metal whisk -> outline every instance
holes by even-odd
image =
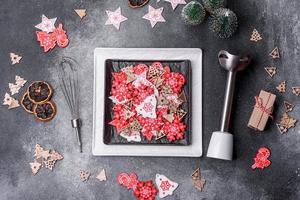
[[[72,118],[71,120],[71,124],[74,129],[75,129],[77,140],[80,150],[80,152],[82,152],[81,131],[80,133],[81,121],[79,117],[79,100],[78,75],[79,65],[77,61],[72,58],[68,57],[62,57],[62,58],[57,67],[57,70],[59,79],[59,83],[67,103],[71,113]]]

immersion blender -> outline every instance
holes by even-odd
[[[228,71],[227,78],[223,108],[221,123],[221,127],[220,131],[216,131],[212,133],[212,136],[209,145],[207,153],[207,157],[226,160],[232,160],[233,150],[233,135],[229,131],[230,118],[231,114],[232,104],[234,93],[235,84],[236,76],[237,72],[243,70],[248,66],[250,62],[250,58],[246,56],[233,55],[228,52],[224,50],[221,50],[218,55],[219,62],[222,67]]]

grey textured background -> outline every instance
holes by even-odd
[[[283,112],[282,100],[288,100],[297,105],[291,115],[300,120],[300,108],[299,97],[293,96],[289,87],[300,85],[299,55],[300,31],[299,0],[228,1],[228,7],[234,10],[239,18],[240,29],[233,38],[226,40],[216,39],[208,30],[207,21],[202,25],[194,27],[185,26],[180,18],[181,5],[173,12],[169,3],[150,0],[151,5],[164,7],[163,15],[167,22],[157,24],[155,28],[151,29],[149,22],[141,18],[147,11],[147,7],[135,10],[128,8],[125,0],[89,0],[83,1],[67,0],[63,1],[47,0],[1,0],[0,9],[0,68],[0,93],[2,98],[8,89],[8,83],[13,81],[16,74],[25,78],[30,82],[36,80],[47,80],[55,87],[54,99],[58,108],[57,116],[50,123],[37,123],[35,119],[20,108],[8,111],[5,106],[0,106],[0,200],[29,199],[27,200],[44,199],[133,199],[132,193],[116,184],[116,175],[121,171],[135,171],[141,180],[154,179],[155,173],[162,173],[180,184],[174,195],[165,199],[300,199],[298,170],[300,166],[299,124],[285,135],[278,134],[275,124]],[[235,137],[235,160],[231,162],[210,159],[205,156],[200,159],[184,158],[97,157],[91,156],[92,132],[92,95],[93,73],[93,51],[94,47],[196,47],[204,49],[204,74],[203,79],[204,115],[204,155],[206,152],[211,132],[218,129],[226,74],[218,65],[216,57],[218,50],[227,49],[233,52],[248,52],[254,57],[253,66],[240,74],[237,84],[236,99],[232,127]],[[80,76],[80,95],[81,115],[84,123],[82,129],[84,153],[79,154],[75,145],[74,137],[69,120],[70,116],[67,107],[57,83],[57,77],[53,70],[61,55],[67,55],[76,58],[82,65]],[[69,34],[70,44],[66,49],[57,48],[45,54],[36,41],[34,25],[40,22],[42,13],[49,17],[58,17],[57,22],[63,22]],[[246,127],[254,102],[253,98],[261,89],[266,89],[278,95],[274,121],[270,122],[266,131],[259,135]],[[34,146],[36,142],[50,149],[56,149],[64,155],[64,160],[57,163],[53,172],[43,169],[34,177],[28,164],[33,160]],[[260,146],[268,146],[271,150],[271,166],[264,170],[251,171],[252,160]],[[120,32],[111,26],[104,26],[106,19],[105,9],[115,10],[119,5],[122,9],[123,14],[130,19],[122,24]],[[202,176],[208,181],[203,192],[198,192],[192,185],[190,177],[191,172],[198,167],[199,162],[202,170]],[[253,28],[257,28],[264,38],[260,43],[250,43],[249,38]],[[10,65],[9,51],[23,54],[22,62],[14,66]],[[264,66],[273,65],[278,66],[278,74],[271,80],[264,71]],[[79,169],[89,170],[93,175],[87,183],[79,182]],[[271,60],[267,54],[276,46],[280,48],[282,55],[281,60]],[[88,9],[88,15],[82,22],[72,9],[82,7]],[[287,79],[288,88],[286,93],[279,95],[274,86]],[[95,177],[102,168],[107,170],[108,182],[100,183]],[[24,89],[14,97],[19,98]]]

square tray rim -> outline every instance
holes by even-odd
[[[202,91],[203,87],[202,80],[203,69],[202,64],[202,50],[199,48],[95,48],[94,53],[94,77],[93,118],[93,135],[92,154],[96,156],[154,156],[165,157],[163,156],[172,157],[202,157]],[[160,148],[155,150],[156,154],[148,150],[152,150],[143,146],[145,150],[141,153],[133,151],[127,151],[126,153],[120,150],[112,149],[108,147],[112,145],[105,145],[102,141],[98,141],[99,137],[97,137],[95,129],[97,128],[95,123],[96,113],[97,110],[94,108],[100,108],[97,101],[100,97],[96,98],[97,94],[95,91],[97,82],[97,61],[98,57],[106,58],[102,60],[109,59],[124,59],[124,54],[135,55],[129,59],[137,60],[138,55],[146,56],[140,52],[148,54],[160,52],[166,54],[168,58],[160,58],[161,54],[157,54],[159,55],[155,58],[161,60],[163,59],[168,60],[177,60],[190,59],[192,63],[192,71],[193,69],[193,62],[196,62],[199,66],[198,71],[201,81],[197,82],[196,86],[199,87],[200,92],[197,96],[197,100],[199,105],[200,112],[197,123],[200,129],[196,129],[199,131],[196,141],[193,138],[192,145],[186,146],[179,146],[171,147],[162,145],[152,146],[148,146],[152,148]],[[134,150],[137,145],[114,145],[111,147],[120,146],[129,148],[130,146]],[[122,56],[118,55],[114,55],[115,51],[122,52],[123,54]],[[142,58],[142,60],[148,59],[151,60],[152,58]],[[163,149],[168,153],[161,153]],[[189,52],[189,56],[187,56],[186,52]],[[170,58],[175,56],[177,59]],[[185,56],[180,55],[185,53]],[[109,53],[111,55],[107,57]]]

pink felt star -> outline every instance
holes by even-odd
[[[158,22],[165,22],[165,20],[162,15],[161,15],[163,11],[163,7],[156,9],[149,5],[148,12],[147,14],[143,16],[143,18],[150,21],[152,29],[156,24]]]
[[[55,29],[55,23],[57,18],[48,19],[45,15],[42,15],[42,22],[39,24],[35,26],[37,28],[43,31],[44,32],[49,33],[54,31]]]
[[[120,26],[121,23],[127,20],[128,19],[121,14],[121,9],[119,6],[119,8],[114,11],[114,12],[107,10],[106,9],[106,13],[108,17],[107,22],[106,20],[105,25],[113,25],[115,28],[119,30]]]
[[[181,4],[186,4],[185,0],[164,0],[164,1],[170,2],[173,10],[175,10],[178,5]]]

